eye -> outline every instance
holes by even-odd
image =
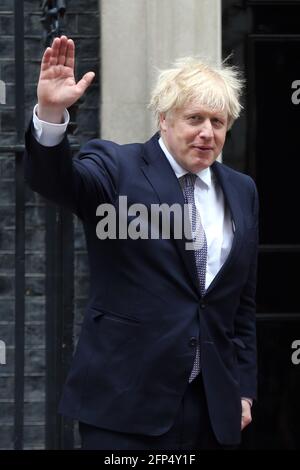
[[[201,120],[201,116],[197,115],[191,115],[193,116],[189,116],[188,119],[190,122],[195,123],[200,121]]]
[[[223,120],[218,118],[214,118],[213,121],[213,125],[214,123],[215,127],[220,128],[224,126],[224,122]]]

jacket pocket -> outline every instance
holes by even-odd
[[[231,337],[231,341],[237,346],[243,349],[246,349],[246,345],[245,344],[241,339],[237,337],[233,337],[232,339]]]
[[[92,312],[92,319],[96,319],[100,317],[104,317],[110,320],[122,323],[129,324],[140,324],[140,320],[138,318],[125,314],[108,310],[107,309],[90,307],[90,311]]]

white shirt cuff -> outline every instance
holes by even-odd
[[[243,397],[240,399],[243,400],[247,401],[250,405],[250,407],[252,407],[253,401],[251,398]]]
[[[70,120],[70,117],[67,109],[64,110],[63,123],[59,124],[51,123],[43,121],[38,118],[36,110],[38,105],[36,104],[33,111],[33,134],[35,138],[41,145],[49,147],[57,145],[62,141],[68,125]]]

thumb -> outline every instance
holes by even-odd
[[[86,90],[91,84],[95,76],[95,73],[93,72],[87,72],[81,79],[77,84],[76,87],[80,96],[82,96]]]

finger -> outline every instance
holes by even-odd
[[[74,71],[75,53],[75,45],[73,40],[72,39],[68,39],[67,43],[66,58],[65,65],[73,69]]]
[[[241,430],[243,430],[244,429],[246,425],[245,419],[242,415],[241,422]]]
[[[242,430],[252,422],[252,418],[251,415],[246,415],[241,417],[241,428]]]
[[[67,46],[68,40],[66,36],[61,36],[60,47],[58,54],[57,64],[64,65],[65,65],[66,57]]]
[[[49,68],[51,56],[51,49],[49,46],[45,51],[42,59],[41,66],[41,71],[43,71]]]
[[[52,44],[51,49],[51,53],[50,64],[53,65],[57,65],[58,58],[60,46],[60,42],[61,42],[60,38],[55,38]]]
[[[83,94],[90,85],[92,82],[95,76],[95,73],[93,72],[87,72],[77,84],[76,87],[79,95],[82,96]]]

